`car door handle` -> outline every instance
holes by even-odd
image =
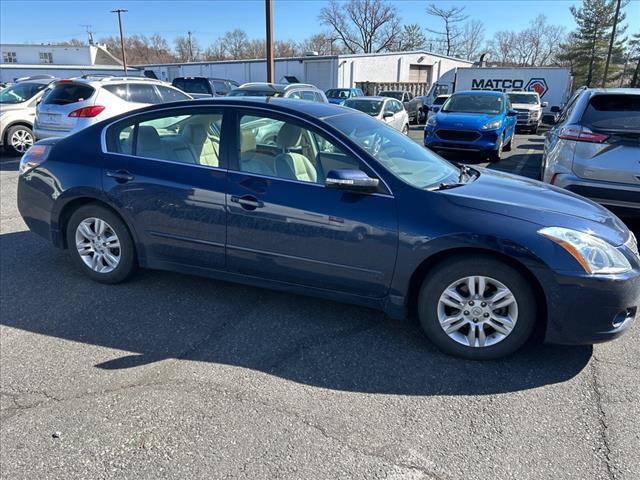
[[[231,202],[240,204],[241,207],[247,210],[254,210],[258,208],[264,208],[264,203],[253,196],[249,195],[245,195],[241,197],[237,196],[231,196]]]
[[[135,177],[125,170],[119,170],[115,171],[108,171],[106,172],[106,176],[113,178],[119,183],[125,183],[134,180]]]

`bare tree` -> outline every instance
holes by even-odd
[[[330,55],[342,53],[342,47],[336,43],[337,38],[329,33],[319,33],[311,36],[299,44],[299,49],[302,53],[307,52],[316,52],[320,55]]]
[[[204,60],[209,61],[225,60],[227,57],[226,50],[222,41],[223,40],[219,38],[208,46],[203,53]]]
[[[410,24],[404,25],[400,39],[400,46],[399,50],[406,51],[419,50],[425,48],[427,40],[421,27],[419,24]]]
[[[76,38],[73,38],[67,41],[60,42],[59,45],[63,45],[79,47],[88,45],[87,44],[87,42],[80,40]]]
[[[236,29],[225,33],[222,38],[222,42],[225,48],[228,57],[232,59],[240,59],[245,58],[245,52],[247,47],[248,39],[247,35],[242,29]]]
[[[400,23],[396,7],[391,2],[384,0],[351,0],[346,4],[340,3],[336,0],[331,0],[329,4],[321,9],[319,18],[322,23],[329,26],[340,40],[349,53],[375,53],[388,50],[396,44],[400,31]]]
[[[259,39],[252,39],[247,42],[245,49],[246,58],[253,58],[251,59],[260,58],[266,58],[266,44],[265,40]]]
[[[444,37],[446,44],[446,50],[445,55],[450,56],[455,55],[457,47],[458,38],[463,34],[458,24],[468,18],[468,16],[464,14],[464,7],[457,7],[443,8],[431,3],[427,8],[427,14],[440,18],[444,23],[444,31],[428,29],[431,32]]]
[[[187,36],[178,36],[174,41],[175,49],[178,60],[184,62],[190,61],[199,57],[200,55],[200,49],[199,45],[197,41],[193,36],[190,38]]]
[[[484,40],[484,26],[482,22],[478,20],[465,21],[459,43],[459,54],[468,60],[476,60],[482,52]]]
[[[276,58],[280,58],[293,57],[299,54],[298,46],[295,41],[291,40],[278,40],[274,42],[274,54]]]

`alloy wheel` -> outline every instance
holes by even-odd
[[[113,228],[105,221],[99,218],[92,217],[85,219],[79,223],[75,233],[76,248],[84,264],[92,270],[98,273],[109,273],[116,269],[120,262],[122,253],[119,239]]]
[[[34,144],[34,138],[32,133],[27,130],[23,129],[18,129],[11,134],[10,143],[13,149],[17,152],[23,154],[30,147]]]
[[[509,288],[500,282],[492,278],[484,276],[469,276],[460,279],[449,285],[440,296],[437,307],[438,320],[442,329],[451,339],[460,344],[471,347],[480,348],[497,344],[509,336],[515,327],[518,317],[518,304],[515,297]]]

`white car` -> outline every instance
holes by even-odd
[[[376,96],[372,97],[357,97],[351,98],[345,101],[344,106],[358,110],[382,121],[404,134],[408,134],[409,130],[409,116],[403,105],[400,101],[389,97]]]
[[[85,76],[85,77],[57,81],[52,90],[37,107],[34,131],[36,139],[67,136],[95,123],[122,113],[150,105],[175,101],[188,100],[192,97],[178,89],[159,80],[140,77],[105,77]]]
[[[539,95],[535,92],[521,91],[511,92],[507,94],[512,107],[517,113],[517,122],[516,127],[523,130],[528,130],[532,133],[536,134],[542,122],[543,112],[543,108],[548,106],[547,102],[541,102]]]

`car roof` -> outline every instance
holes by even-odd
[[[346,101],[368,101],[370,100],[373,101],[397,101],[399,100],[393,98],[381,96],[361,96],[357,97],[354,97]]]
[[[507,95],[513,94],[517,94],[534,95],[539,95],[537,92],[533,91],[509,91],[511,92],[507,92],[506,91]]]
[[[128,77],[106,76],[96,76],[88,75],[84,77],[75,77],[67,80],[77,83],[82,83],[94,86],[112,83],[133,83],[150,84],[170,86],[168,83],[158,79],[153,79],[146,77]],[[57,81],[61,81],[59,78]]]
[[[592,95],[605,94],[614,94],[635,95],[640,95],[640,89],[636,88],[588,88],[584,90]]]
[[[59,80],[55,78],[48,78],[44,79],[40,79],[22,80],[18,82],[13,83],[12,85],[31,84],[44,84],[46,85],[57,80]]]
[[[465,91],[456,92],[452,95],[465,94],[474,94],[490,96],[502,96],[506,95],[503,92],[490,90],[463,90]]]
[[[284,84],[263,82],[253,82],[249,83],[246,83],[239,86],[238,89],[247,90],[264,90],[265,88],[269,88],[277,92],[283,92],[289,89],[294,88],[307,88],[318,89],[314,85],[301,83]]]

